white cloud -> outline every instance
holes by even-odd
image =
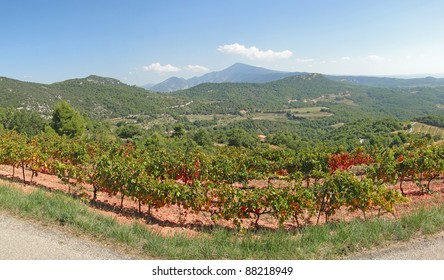
[[[237,43],[233,43],[235,44],[219,46],[217,50],[224,53],[241,55],[253,60],[254,59],[266,60],[281,59],[286,59],[292,56],[293,54],[291,51],[287,50],[279,52],[274,51],[270,50],[263,51],[254,46],[248,47]]]
[[[296,58],[296,62],[301,63],[310,63],[314,61],[314,59],[302,59],[298,58],[297,60]]]
[[[368,55],[365,59],[366,61],[375,62],[384,62],[386,59],[383,57],[373,54],[374,55]]]
[[[208,72],[209,70],[208,68],[203,66],[197,65],[187,65],[185,69],[189,71],[197,73],[200,72]]]
[[[173,66],[170,64],[162,65],[159,63],[153,63],[147,66],[143,66],[143,70],[145,71],[149,71],[161,73],[170,72],[177,72],[181,70],[180,68]]]
[[[340,58],[342,59],[340,60],[349,61],[352,59],[350,57],[346,56]]]

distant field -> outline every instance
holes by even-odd
[[[185,115],[190,122],[199,121],[210,121],[214,119],[215,118],[225,118],[236,117],[233,115],[213,114],[207,115],[209,114],[188,114],[186,115]]]
[[[284,111],[289,112],[295,116],[309,118],[313,118],[328,117],[333,115],[332,113],[326,112],[321,112],[322,109],[329,109],[326,107],[322,107],[318,106],[316,107],[292,108]]]
[[[217,119],[218,126],[225,125],[235,121],[238,121],[250,118],[254,120],[262,120],[277,121],[281,122],[284,121],[292,121],[287,118],[287,113],[289,113],[296,117],[313,118],[319,118],[332,116],[334,114],[327,112],[321,112],[322,109],[329,109],[325,107],[315,106],[317,107],[313,107],[295,108],[287,109],[275,112],[267,112],[247,113],[243,115],[231,115],[229,114],[225,115],[221,114],[207,115],[194,114],[184,115],[190,122],[199,121],[210,121],[214,119]]]
[[[252,115],[252,119],[257,120],[262,120],[279,121],[287,121],[288,119],[285,113],[255,113],[253,114]]]
[[[319,118],[332,116],[334,114],[327,112],[321,112],[322,109],[329,109],[326,107],[322,107],[318,106],[314,107],[294,108],[288,109],[277,112],[270,112],[254,113],[251,115],[253,119],[269,120],[274,121],[283,121],[288,120],[287,113],[291,113],[290,114],[295,117],[312,118]]]
[[[425,134],[429,134],[433,136],[439,136],[444,137],[444,129],[438,127],[425,124],[417,122],[413,123],[412,122],[412,127],[411,131],[412,133]]]
[[[211,126],[224,126],[234,122],[248,119],[259,120],[264,120],[280,122],[294,122],[297,120],[291,120],[288,115],[289,113],[294,117],[300,117],[310,119],[322,118],[331,116],[334,114],[327,112],[321,112],[328,107],[314,106],[313,107],[293,108],[271,112],[251,112],[253,113],[246,112],[243,114],[236,115],[230,114],[186,114],[181,116],[186,118],[191,122],[201,121],[208,122],[215,121]],[[144,129],[148,129],[156,125],[174,124],[176,122],[174,118],[168,114],[148,115],[135,115],[111,119],[111,124],[115,126],[120,123],[139,125]]]
[[[122,117],[111,119],[110,120],[110,124],[111,122],[115,129],[119,122],[120,123],[135,125],[142,127],[144,129],[149,129],[157,125],[173,124],[177,121],[171,116],[167,114],[161,114],[152,116],[139,114],[141,115]]]
[[[240,120],[247,118],[239,115],[235,115],[227,114],[226,115],[222,114],[205,115],[195,114],[189,114],[187,115],[182,115],[185,117],[191,122],[200,121],[208,121],[217,120],[217,126],[221,126],[226,125],[232,122]]]
[[[287,112],[296,113],[300,112],[299,113],[305,112],[303,113],[310,113],[319,112],[323,109],[328,109],[327,107],[315,106],[313,107],[309,107],[297,108],[293,108],[285,110]]]
[[[345,125],[346,124],[342,122],[340,123],[336,123],[338,124],[331,125],[331,127],[336,128],[338,128]]]

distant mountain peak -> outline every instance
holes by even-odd
[[[181,77],[178,77],[174,76],[172,77],[171,77],[164,81],[185,81],[187,80]]]
[[[273,71],[275,70],[271,70],[264,68],[247,64],[241,63],[236,63],[232,65],[221,71],[244,70],[258,69],[262,69],[268,71]]]
[[[255,67],[257,66],[253,66],[248,64],[238,62],[236,63],[235,63],[229,67],[227,68],[236,67]]]
[[[148,90],[151,90],[161,92],[169,92],[174,91],[180,89],[185,89],[190,87],[188,84],[186,79],[178,77],[173,76],[162,82],[153,86]]]
[[[236,63],[223,70],[219,71],[220,72],[235,72],[251,74],[251,73],[258,74],[282,73],[290,73],[288,72],[273,70],[257,66],[241,63]]]
[[[285,72],[272,70],[264,68],[241,63],[236,63],[220,71],[211,72],[199,77],[194,77],[189,79],[185,79],[176,77],[172,77],[150,88],[152,90],[160,92],[169,92],[189,88],[204,83],[221,83],[225,82],[232,83],[242,83],[246,82],[253,83],[264,83],[280,79],[287,77],[302,74],[297,72]]]

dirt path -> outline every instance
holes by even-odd
[[[72,234],[60,231],[56,229],[33,223],[29,221],[18,219],[6,213],[0,213],[0,260],[95,260],[130,259],[130,256],[115,252],[111,249],[101,245],[79,238]],[[357,255],[351,256],[349,260],[444,260],[444,231],[431,237],[423,237],[412,241],[404,242],[401,244],[391,245],[383,249],[376,249]]]
[[[444,231],[430,237],[423,237],[400,244],[391,245],[384,249],[375,249],[365,253],[353,256],[349,259],[358,260],[444,260]]]
[[[28,221],[18,219],[5,213],[0,212],[0,260],[99,260],[122,259],[129,259],[130,257],[116,252],[101,245],[76,237],[75,235],[42,225],[38,225]]]

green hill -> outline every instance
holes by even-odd
[[[111,117],[125,116],[133,114],[145,114],[160,113],[181,102],[179,98],[166,97],[134,86],[130,86],[114,79],[95,76],[88,76],[90,77],[79,79],[74,79],[48,85],[35,83],[24,82],[7,78],[0,77],[0,106],[4,107],[23,108],[32,111],[36,111],[46,115],[50,114],[55,104],[62,99],[66,100],[74,107],[92,117],[106,118]]]
[[[169,96],[176,96],[192,100],[194,104],[183,109],[185,112],[202,113],[207,112],[236,114],[240,111],[261,111],[280,110],[293,107],[303,106],[304,99],[317,98],[327,94],[342,95],[355,86],[329,80],[322,75],[318,74],[308,74],[297,76],[289,77],[276,81],[265,83],[211,83],[201,84],[195,87],[188,89],[171,93]]]
[[[147,115],[168,114],[173,116],[194,114],[207,115],[221,114],[240,115],[259,113],[283,113],[300,121],[304,117],[292,113],[294,108],[322,107],[326,116],[334,120],[333,123],[344,122],[366,118],[380,118],[391,117],[401,120],[407,120],[428,115],[441,115],[444,107],[444,87],[388,88],[361,86],[331,80],[320,74],[304,74],[266,83],[207,83],[188,89],[166,94],[158,94],[133,86],[127,85],[115,79],[95,76],[78,79],[74,79],[48,85],[21,81],[0,77],[0,107],[20,108],[49,115],[54,105],[62,99],[67,100],[72,106],[94,118],[111,118],[142,114]]]
[[[202,84],[189,89],[174,92],[168,95],[186,99],[194,103],[179,109],[182,114],[238,114],[242,111],[254,112],[286,110],[292,108],[310,107],[315,105],[329,108],[331,112],[346,119],[353,117],[359,118],[366,117],[394,117],[402,120],[406,120],[429,114],[441,114],[444,102],[444,87],[421,87],[404,89],[398,88],[387,88],[364,86],[359,86],[331,80],[320,74],[306,74],[285,78],[280,80],[262,84],[246,83],[236,83]]]

